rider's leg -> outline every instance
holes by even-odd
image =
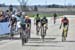
[[[10,31],[10,36],[12,40],[13,38],[13,32],[14,34],[13,30],[13,26],[11,26]]]
[[[62,33],[62,43],[64,40],[64,30]]]
[[[42,37],[43,42],[44,40],[45,34],[45,30],[43,29],[45,29],[43,25],[42,30],[43,28]]]
[[[38,35],[39,34],[38,25],[37,23],[36,25],[36,34]]]

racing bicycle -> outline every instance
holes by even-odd
[[[41,37],[44,42],[45,35],[46,37],[47,25],[45,23],[41,28]]]
[[[66,41],[67,34],[68,28],[67,24],[66,26],[63,27],[62,38],[62,42],[65,41]]]

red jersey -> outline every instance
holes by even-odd
[[[69,21],[68,19],[62,19],[61,22],[63,23],[67,23],[68,25]]]

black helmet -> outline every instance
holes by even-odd
[[[43,19],[46,19],[46,16],[44,16]]]
[[[39,14],[37,12],[37,17],[39,17]]]
[[[64,17],[64,19],[67,19],[67,17]]]

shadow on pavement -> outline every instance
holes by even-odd
[[[29,41],[29,43],[40,43],[41,42],[37,42],[42,40],[41,38],[30,38]],[[59,42],[63,42],[61,41],[51,41],[57,39],[55,38],[45,38],[44,40],[46,41],[43,41],[48,43],[52,42],[56,43]],[[0,37],[0,41],[5,40],[10,40],[12,38],[8,37]],[[21,40],[21,38],[19,37],[13,37],[12,41],[13,40]],[[66,40],[68,41],[63,41],[66,42],[75,42],[75,40]],[[31,42],[31,41],[32,41],[33,42]],[[36,41],[36,42],[35,42],[35,41]]]
[[[30,45],[26,44],[23,46],[27,47],[25,46],[36,47],[65,47],[63,46],[53,45],[47,44],[49,45],[42,45],[44,44],[38,45]]]
[[[0,37],[0,40],[6,40],[11,39],[11,37]],[[30,38],[30,40],[37,41],[37,40],[41,40],[41,38]],[[18,37],[13,37],[13,40],[20,40],[22,38]],[[44,38],[47,40],[55,40],[57,38]]]

